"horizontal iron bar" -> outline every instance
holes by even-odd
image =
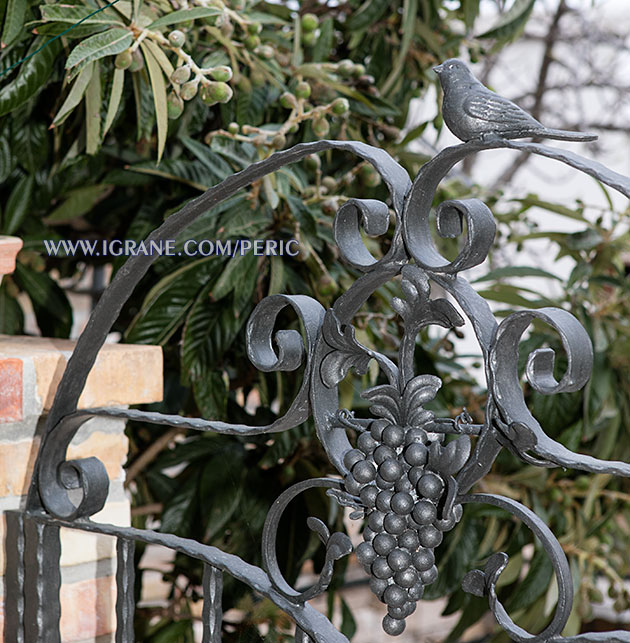
[[[96,408],[78,410],[74,415],[79,416],[87,416],[110,417],[135,421],[140,421],[155,424],[195,430],[217,432],[216,421],[207,420],[203,418],[192,418],[184,416],[116,407],[96,407]],[[432,428],[432,432],[457,435],[480,435],[483,425],[479,424],[457,424],[449,418],[437,418]],[[222,429],[221,433],[230,433]],[[243,434],[239,430],[233,433]]]

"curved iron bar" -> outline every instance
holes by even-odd
[[[437,188],[453,166],[475,152],[504,148],[536,154],[563,162],[630,196],[630,179],[575,154],[536,143],[523,143],[491,135],[445,149],[423,166],[412,185],[404,170],[383,151],[360,143],[325,141],[299,145],[241,171],[187,204],[148,237],[148,241],[174,237],[208,209],[259,178],[309,154],[328,149],[349,150],[374,165],[389,188],[394,212],[394,227],[389,252],[377,260],[362,243],[361,229],[378,236],[389,231],[390,211],[382,201],[351,199],[340,208],[334,223],[335,238],[344,259],[363,274],[327,311],[309,297],[275,295],[258,304],[246,328],[249,359],[262,371],[296,370],[304,360],[304,380],[287,414],[268,426],[258,427],[122,409],[76,410],[77,402],[97,354],[120,310],[156,257],[134,256],[125,263],[101,298],[66,368],[47,422],[28,499],[28,512],[41,516],[41,510],[72,520],[94,514],[106,501],[108,482],[103,465],[95,458],[66,462],[66,448],[81,424],[96,414],[240,435],[287,430],[313,415],[318,437],[344,481],[325,479],[302,482],[282,493],[268,515],[263,540],[263,557],[268,574],[249,565],[243,579],[260,592],[260,578],[272,586],[270,598],[289,614],[303,616],[304,602],[327,588],[334,559],[349,552],[349,543],[342,534],[330,535],[323,523],[311,518],[308,523],[328,545],[324,572],[313,588],[299,594],[281,575],[275,555],[275,536],[283,509],[299,492],[315,486],[329,487],[329,494],[341,504],[355,509],[353,517],[367,516],[367,524],[356,556],[371,576],[371,588],[389,608],[382,625],[388,634],[399,634],[425,588],[438,576],[432,551],[461,518],[463,502],[488,502],[512,511],[534,530],[551,556],[558,576],[559,600],[553,621],[540,635],[532,635],[515,626],[497,599],[494,584],[506,561],[499,555],[492,558],[482,580],[479,569],[467,577],[466,585],[489,593],[491,608],[510,637],[518,641],[600,641],[599,635],[563,638],[559,635],[570,611],[572,588],[566,560],[552,534],[529,509],[499,496],[465,495],[489,470],[504,445],[524,461],[540,466],[569,466],[630,476],[630,464],[602,461],[572,453],[547,436],[525,406],[516,366],[518,341],[534,317],[548,322],[559,332],[568,357],[568,369],[559,383],[553,378],[553,353],[545,349],[530,354],[526,374],[533,388],[546,394],[578,390],[591,374],[592,350],[588,336],[574,317],[559,308],[518,312],[497,324],[488,303],[457,273],[484,262],[494,238],[495,226],[491,211],[478,199],[447,201],[436,207],[437,233],[444,237],[461,236],[466,222],[466,240],[452,262],[440,254],[431,238],[430,215]],[[464,322],[449,300],[430,300],[429,280],[447,290],[471,322],[482,352],[489,392],[484,425],[472,425],[465,413],[456,419],[436,418],[424,407],[442,383],[437,377],[413,374],[413,351],[419,329],[432,323],[451,328]],[[401,274],[404,298],[393,298],[392,307],[402,317],[404,330],[398,363],[358,343],[351,323],[358,310],[379,287]],[[374,358],[390,382],[363,392],[376,419],[355,421],[351,412],[339,408],[338,385],[351,368],[363,373]],[[295,331],[272,332],[277,314],[288,305],[294,309],[304,326],[305,338]],[[321,637],[333,627],[323,618],[320,632],[297,618],[296,638],[343,642],[346,638]],[[91,522],[58,520],[59,524],[90,530]],[[82,488],[84,498],[75,506],[67,492]],[[358,448],[352,448],[347,432],[356,431]],[[180,543],[175,536],[159,534],[164,543]],[[445,433],[462,434],[444,446]],[[472,456],[469,434],[479,436]],[[125,531],[141,541],[141,531]]]
[[[544,521],[528,508],[512,499],[492,494],[469,494],[458,497],[456,502],[463,504],[489,504],[505,510],[517,517],[530,528],[543,545],[544,549],[549,555],[557,578],[558,592],[557,606],[552,621],[540,634],[531,634],[514,623],[496,595],[496,584],[501,573],[507,565],[508,559],[507,554],[496,554],[489,559],[484,570],[473,570],[466,575],[462,584],[465,591],[479,596],[488,595],[490,608],[499,624],[512,640],[520,642],[531,641],[547,641],[561,633],[570,616],[573,600],[573,586],[570,568],[565,554],[559,542]]]
[[[317,582],[307,590],[300,592],[291,587],[282,574],[277,560],[276,541],[278,528],[283,512],[292,500],[305,491],[315,488],[322,488],[342,490],[344,486],[340,480],[321,478],[303,481],[294,485],[285,491],[278,497],[269,511],[264,526],[262,538],[262,553],[263,565],[275,589],[293,603],[303,603],[325,592],[332,579],[334,562],[340,558],[351,553],[353,549],[350,539],[346,534],[337,532],[331,535],[326,526],[319,519],[309,518],[309,527],[319,535],[326,548],[325,562]]]

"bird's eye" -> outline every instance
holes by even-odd
[[[449,69],[453,69],[455,66],[454,64],[450,64],[448,67]]]

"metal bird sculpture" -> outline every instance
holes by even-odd
[[[513,102],[491,91],[475,78],[465,63],[456,59],[450,59],[433,69],[438,76],[444,92],[442,112],[444,120],[451,132],[461,140],[465,142],[494,135],[507,139],[535,137],[572,141],[592,141],[598,137],[592,134],[548,128]]]

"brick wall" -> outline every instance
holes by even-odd
[[[75,345],[75,341],[29,337],[0,336],[0,514],[9,509],[23,508],[39,444],[40,434],[66,363]],[[114,578],[116,562],[115,541],[109,537],[62,529],[62,554],[61,625],[63,642],[114,641],[115,619],[115,587]],[[91,372],[78,407],[119,406],[160,401],[162,397],[162,356],[160,346],[111,345],[103,347]],[[123,486],[128,444],[124,432],[124,421],[106,418],[93,418],[83,425],[70,446],[68,455],[71,460],[96,455],[104,464],[110,477],[110,492],[104,509],[94,516],[94,520],[127,526],[130,522],[129,502]],[[6,237],[0,237],[0,277],[13,269],[7,253],[16,254],[21,244],[6,244]],[[3,545],[0,549],[0,574],[4,575],[5,563],[4,540],[5,520],[0,519],[0,532]],[[3,601],[0,596],[0,632],[3,632]],[[4,583],[0,583],[0,593],[4,594]]]

